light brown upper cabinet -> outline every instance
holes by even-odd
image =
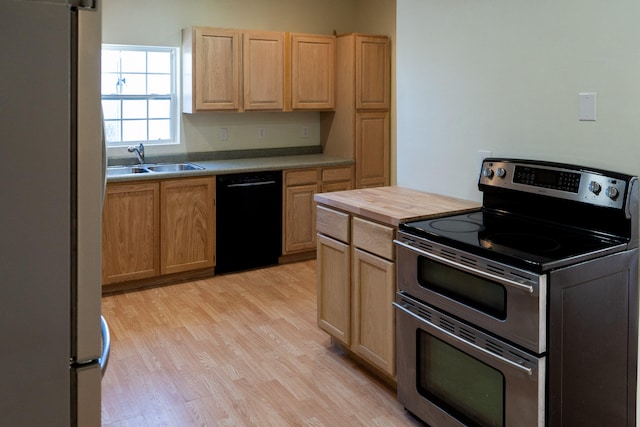
[[[323,113],[321,120],[321,133],[324,154],[355,159],[355,188],[362,188],[389,185],[390,137],[389,112],[390,100],[390,43],[388,37],[356,34],[337,35],[337,58],[338,66],[336,80],[337,93],[335,113]]]
[[[194,113],[200,111],[223,110],[238,111],[241,107],[242,38],[240,31],[200,27],[183,29],[183,113]]]
[[[355,97],[356,109],[361,110],[365,109],[370,110],[388,110],[390,105],[390,43],[388,37],[380,37],[356,35],[352,37],[355,42],[355,56],[356,60],[355,81]]]
[[[252,31],[243,33],[243,52],[244,110],[282,110],[284,106],[284,33],[276,32],[264,32]]]
[[[295,110],[333,110],[335,106],[335,99],[336,89],[335,84],[336,50],[336,37],[331,35],[317,35],[290,33],[289,38],[291,56],[290,73],[290,96],[286,96],[291,102],[290,109]]]
[[[331,35],[318,35],[246,30],[234,30],[204,27],[183,29],[183,113],[193,113],[207,111],[277,111],[310,110],[322,111],[335,109],[335,95],[336,37]]]

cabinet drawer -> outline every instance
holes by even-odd
[[[393,228],[355,217],[352,220],[352,241],[354,246],[392,261],[396,258],[393,244],[394,232]]]
[[[318,233],[324,234],[342,242],[349,243],[349,216],[348,214],[330,209],[323,206],[317,206],[316,219],[317,222],[316,227]]]
[[[347,181],[351,180],[351,167],[345,167],[341,168],[322,169],[322,182]]]
[[[287,171],[285,173],[285,185],[288,186],[294,185],[315,184],[318,182],[318,169],[305,169],[307,170]]]

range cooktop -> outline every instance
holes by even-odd
[[[401,231],[478,255],[541,272],[549,269],[571,264],[598,256],[602,256],[625,248],[628,240],[620,237],[534,220],[516,215],[494,212],[481,209],[474,212],[431,219],[408,222],[400,225]]]

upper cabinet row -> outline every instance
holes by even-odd
[[[335,76],[336,40],[335,36],[256,31],[245,31],[203,27],[194,27],[183,30],[183,111],[188,114],[203,111],[254,111],[333,110],[335,106]]]

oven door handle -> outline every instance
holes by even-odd
[[[491,358],[497,359],[531,376],[533,373],[532,369],[505,358],[495,353],[489,351],[475,344],[465,340],[425,319],[420,317],[396,302],[391,303],[398,309],[414,318],[422,323],[427,323],[441,333],[461,344],[466,345]]]
[[[422,250],[398,240],[392,241],[397,245],[412,251],[414,251],[426,257],[467,272],[497,281],[504,284],[512,287],[516,289],[530,293],[534,292],[534,286],[524,284],[503,278],[493,274],[474,269],[470,267],[452,261],[434,254]]]

